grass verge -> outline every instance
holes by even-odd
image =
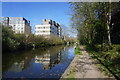
[[[80,49],[79,45],[76,45],[75,52],[75,54],[82,55],[82,53]]]
[[[75,76],[74,69],[76,68],[73,68],[70,72],[69,77],[68,75],[67,80],[75,80]]]
[[[100,63],[99,68],[100,66],[100,70],[107,74],[109,77],[111,74],[118,80],[120,79],[120,63],[119,65],[120,57],[120,53],[119,55],[120,51],[120,46],[118,45],[113,45],[111,50],[107,50],[107,52],[105,49],[105,51],[101,49],[101,48],[97,46],[97,50],[95,50],[95,48],[87,46],[86,49],[91,55],[92,53],[92,58],[97,59]]]

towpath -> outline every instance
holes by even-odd
[[[83,46],[80,46],[81,52],[82,50],[82,55],[76,55],[73,60],[64,73],[61,78],[69,78],[67,77],[72,78],[114,78],[107,75],[105,75],[105,73],[100,71],[98,68],[100,68],[98,66],[99,62],[94,61],[88,53],[88,51],[87,53]],[[74,77],[70,77],[71,73]],[[114,79],[108,79],[111,80],[116,80]]]

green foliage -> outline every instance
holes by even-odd
[[[75,54],[81,55],[82,53],[79,47],[79,45],[77,45],[75,49]]]
[[[101,45],[96,45],[96,46],[91,48],[90,46],[86,46],[87,51],[92,54],[93,54],[93,57],[100,60],[100,61],[106,66],[102,67],[103,69],[102,70],[105,70],[107,72],[109,71],[106,69],[104,69],[104,68],[104,67],[108,67],[112,72],[114,74],[118,77],[120,78],[120,63],[119,65],[120,58],[120,54],[119,49],[120,51],[120,45],[113,45],[111,50],[105,51],[104,49],[103,51],[103,47],[101,50]]]
[[[46,38],[43,36],[36,36],[32,34],[31,34],[28,36],[27,36],[23,34],[16,34],[12,31],[10,27],[1,26],[2,28],[2,42],[3,46],[2,44],[3,51],[12,51],[20,49],[32,48],[35,47],[33,48],[38,47],[48,46],[59,45],[64,44],[64,41],[60,38],[56,36],[51,36],[50,38]]]
[[[88,2],[84,3],[80,3],[74,2],[73,3],[69,3],[71,4],[71,8],[73,12],[72,13],[72,19],[71,17],[72,24],[72,28],[73,26],[76,30],[77,28],[78,33],[78,37],[80,44],[90,45],[101,44],[105,43],[106,45],[110,46],[109,43],[110,45],[109,34],[111,39],[111,40],[115,42],[115,41],[116,37],[118,39],[115,34],[117,33],[119,36],[119,31],[115,32],[111,32],[112,31],[114,31],[120,28],[112,27],[111,27],[112,22],[110,18],[111,16],[111,12],[113,16],[115,9],[119,7],[119,3],[110,3],[106,2],[98,3],[86,3]],[[108,30],[108,28],[109,26],[110,30]],[[113,33],[111,34],[107,32],[109,32]],[[116,41],[119,42],[117,39]],[[113,21],[115,21],[114,19]],[[119,24],[118,22],[117,24]],[[114,6],[115,5],[117,6]]]
[[[69,44],[71,44],[75,43],[75,39],[71,37],[66,37],[64,41],[65,43],[69,42]]]
[[[80,44],[82,44],[86,45],[86,50],[87,48],[88,52],[92,53],[94,58],[96,58],[103,62],[103,64],[109,68],[112,72],[120,78],[120,63],[119,65],[120,57],[120,46],[112,45],[111,44],[111,40],[113,44],[114,43],[120,43],[119,36],[120,31],[119,27],[120,23],[119,15],[120,11],[119,12],[120,3],[101,2],[95,3],[89,2],[83,3],[72,2],[74,3],[69,3],[71,4],[71,8],[73,12],[72,11],[72,15],[71,22],[72,20],[72,25],[76,30],[77,28],[78,34],[78,39]],[[113,24],[115,25],[112,25]]]
[[[17,47],[21,44],[19,42],[14,39],[15,38],[14,35],[13,31],[9,28],[5,27],[2,27],[2,44],[3,48],[2,46],[4,52],[5,49],[5,51],[8,50],[13,50],[17,49]]]

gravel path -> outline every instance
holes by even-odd
[[[82,50],[82,55],[76,55],[73,60],[64,73],[61,78],[68,78],[68,77],[72,71],[73,69],[74,74],[74,78],[112,78],[110,77],[106,76],[103,72],[99,71],[98,68],[97,64],[100,64],[96,62],[95,62],[85,50],[82,45],[81,47],[80,45],[81,52]],[[114,79],[110,79],[112,80]]]

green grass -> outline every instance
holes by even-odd
[[[77,45],[75,49],[75,54],[82,55],[82,53],[78,45]]]
[[[107,50],[106,52],[106,50],[102,48],[102,49],[97,45],[96,44],[97,48],[97,51],[92,47],[87,46],[86,49],[89,53],[93,55],[92,58],[94,58],[95,60],[95,58],[101,61],[104,65],[99,64],[101,65],[99,65],[101,69],[101,71],[105,71],[105,74],[106,72],[109,76],[111,73],[117,78],[115,79],[120,78],[120,63],[119,65],[120,57],[120,45],[112,45],[112,49],[111,50]],[[109,68],[109,72],[108,70]]]
[[[75,76],[74,69],[72,69],[68,77],[67,76],[67,80],[75,80]]]

